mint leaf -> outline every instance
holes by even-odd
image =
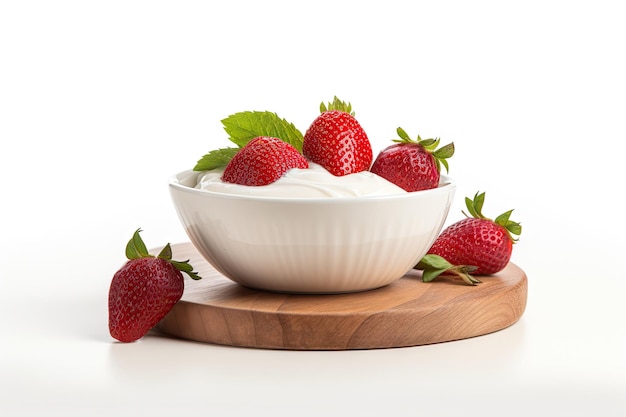
[[[206,154],[198,161],[196,165],[193,169],[195,171],[201,171],[210,170],[226,166],[232,158],[239,150],[239,148],[221,148],[219,149],[213,150]]]
[[[221,121],[225,130],[230,137],[228,139],[240,147],[245,146],[250,140],[258,136],[265,136],[276,137],[290,144],[300,152],[302,151],[303,135],[293,124],[281,118],[275,113],[267,111],[246,111],[244,112],[239,112],[229,116]]]
[[[470,274],[477,269],[475,266],[461,265],[453,265],[444,258],[438,255],[432,254],[426,254],[413,269],[423,270],[422,277],[423,282],[430,282],[442,274],[449,274],[454,275],[460,278],[469,285],[475,285],[481,282],[481,281]]]
[[[444,258],[438,255],[432,254],[426,254],[418,263],[416,267],[418,269],[424,269],[429,268],[446,270],[454,266]]]

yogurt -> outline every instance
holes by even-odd
[[[374,173],[367,171],[341,176],[335,176],[319,165],[309,162],[309,169],[301,169],[295,168],[288,171],[278,180],[273,183],[262,186],[248,186],[224,182],[221,178],[224,168],[199,173],[196,188],[214,192],[229,194],[275,197],[320,198],[374,196],[406,194],[406,191]]]

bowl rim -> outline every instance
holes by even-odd
[[[170,176],[168,180],[169,188],[197,195],[236,200],[277,202],[286,203],[326,203],[370,201],[380,201],[410,199],[432,194],[447,192],[456,188],[456,181],[448,175],[440,174],[440,182],[438,187],[431,189],[409,192],[400,194],[357,196],[323,197],[287,197],[262,195],[262,196],[238,194],[231,194],[199,189],[183,184],[181,177],[188,177],[194,174],[200,175],[202,171],[195,171],[192,169],[187,169]]]

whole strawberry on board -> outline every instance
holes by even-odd
[[[144,243],[139,234],[141,230],[137,229],[126,247],[126,255],[128,260],[114,275],[110,286],[108,303],[109,317],[109,330],[112,337],[122,342],[132,342],[141,338],[163,318],[182,297],[184,286],[183,276],[181,271],[187,273],[193,280],[201,279],[187,261],[180,262],[172,260],[172,252],[169,242],[157,256],[150,255]]]
[[[449,168],[447,159],[454,155],[454,142],[437,149],[440,143],[440,139],[422,139],[419,135],[415,141],[399,126],[396,131],[400,138],[395,140],[393,144],[382,150],[372,164],[370,171],[384,178],[409,192],[435,188],[439,185],[441,165],[445,166],[447,172]]]
[[[476,194],[473,200],[466,197],[465,202],[471,217],[465,213],[467,217],[449,226],[441,232],[427,253],[415,268],[424,270],[423,280],[429,281],[443,273],[452,273],[460,276],[469,284],[480,282],[471,275],[487,275],[494,274],[504,269],[509,262],[512,254],[513,244],[519,240],[512,235],[520,236],[522,229],[520,224],[509,219],[513,209],[505,212],[493,220],[484,216],[482,212],[485,196],[485,192]]]
[[[329,102],[327,106],[321,102],[320,109],[321,114],[310,125],[303,138],[303,154],[309,160],[322,166],[332,174],[336,176],[343,176],[368,170],[372,162],[373,154],[370,142],[366,133],[354,116],[350,103],[346,103],[340,100],[335,96],[333,102]]]
[[[308,160],[291,145],[277,138],[260,136],[253,139],[237,152],[227,164],[222,175],[222,181],[250,186],[260,186],[269,184],[274,182],[292,168],[308,168]]]

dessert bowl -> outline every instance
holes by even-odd
[[[218,271],[226,277],[244,286],[260,290],[293,293],[345,293],[375,289],[389,284],[405,275],[426,253],[442,229],[452,203],[456,187],[452,178],[442,175],[439,188],[396,195],[320,198],[292,198],[225,194],[195,188],[199,172],[188,170],[171,177],[169,181],[170,194],[178,216],[191,242],[203,257]]]

